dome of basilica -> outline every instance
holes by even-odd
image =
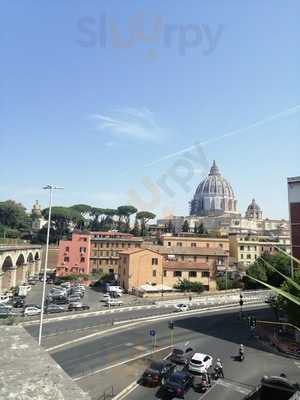
[[[237,213],[237,202],[235,198],[234,192],[230,184],[220,173],[215,161],[213,161],[213,164],[207,177],[201,182],[197,188],[193,199],[191,202],[191,207],[190,214],[200,216],[216,216],[228,213]]]

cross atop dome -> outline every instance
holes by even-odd
[[[211,169],[210,168],[210,172],[209,175],[211,176],[216,175],[220,175],[220,173],[215,161],[214,159],[213,162]]]

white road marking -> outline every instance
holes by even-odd
[[[185,316],[194,315],[204,314],[208,312],[212,312],[212,313],[224,310],[233,310],[241,308],[239,305],[221,305],[223,306],[218,306],[200,309],[196,310],[192,310],[184,312],[167,314],[151,316],[152,317],[144,317],[132,320],[120,321],[115,323],[116,326],[103,331],[97,332],[71,340],[49,348],[46,348],[45,351],[50,352],[60,349],[67,346],[97,337],[105,335],[105,334],[114,332],[121,331],[128,328],[130,329],[138,325],[141,325],[145,323],[152,322],[153,320],[158,321],[169,319],[171,316],[173,320],[174,319],[181,318]],[[256,303],[252,304],[244,305],[244,309],[255,306],[259,306],[266,305],[263,303]]]
[[[138,387],[139,387],[139,384],[134,381],[125,388],[118,394],[111,400],[122,400],[124,399]],[[163,358],[165,360],[170,357],[171,353],[171,351],[168,355]]]
[[[96,370],[90,373],[80,377],[73,378],[73,381],[77,381],[96,374],[102,372],[109,370],[113,368],[121,366],[130,362],[135,361],[139,359],[144,358],[151,355],[168,349],[172,347],[173,346],[169,345],[159,349],[152,351],[147,352],[134,357],[118,363]]]
[[[218,380],[217,383],[218,384],[222,386],[226,387],[242,394],[246,395],[250,393],[252,391],[249,389],[247,389],[239,385],[220,379],[222,380]]]
[[[216,381],[213,385],[212,383],[212,386],[208,389],[206,391],[199,399],[200,400],[204,399],[208,394],[209,392],[213,390],[213,389],[216,385]]]

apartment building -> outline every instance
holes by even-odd
[[[118,273],[119,261],[119,251],[128,249],[139,248],[144,239],[138,238],[130,234],[121,233],[113,231],[103,232],[78,232],[74,231],[70,240],[61,240],[59,246],[59,255],[56,270],[57,276],[62,276],[72,274],[87,274],[95,272],[108,273]]]
[[[281,248],[288,253],[290,252],[290,240],[289,236],[279,236],[275,237],[239,234],[229,234],[230,248],[230,254],[236,264],[241,267],[245,269],[250,265],[255,262],[255,260],[265,253],[274,254],[278,251],[277,248]]]
[[[291,232],[292,250],[292,254],[295,258],[300,259],[300,177],[292,177],[288,179],[288,190],[289,208]],[[299,268],[299,265],[297,263],[293,263],[295,268]]]
[[[216,290],[216,274],[220,271],[224,271],[228,268],[229,260],[229,243],[228,239],[202,238],[194,237],[192,238],[167,236],[163,238],[163,245],[157,245],[143,244],[141,249],[124,251],[119,254],[121,258],[119,272],[120,284],[127,290],[131,290],[145,284],[154,285],[163,285],[172,288],[182,280],[186,279],[192,282],[201,282],[206,290]]]
[[[119,252],[124,250],[140,248],[143,241],[143,239],[139,237],[135,237],[131,234],[123,233],[112,231],[106,232],[91,232],[90,268],[91,272],[96,272],[113,273],[117,274],[119,265]]]
[[[58,260],[56,268],[56,275],[59,276],[71,275],[72,274],[77,275],[84,274],[88,274],[90,270],[90,234],[87,232],[73,232],[72,236],[70,240],[61,240],[59,245],[58,254]]]

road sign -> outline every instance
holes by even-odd
[[[149,331],[149,335],[152,337],[156,336],[156,331],[154,329],[150,329]]]

